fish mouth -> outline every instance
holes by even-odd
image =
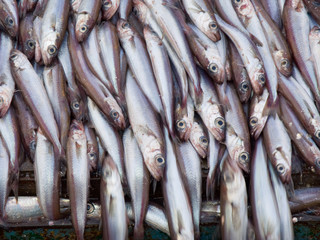
[[[0,93],[0,118],[2,118],[7,112],[10,106],[9,98],[8,94],[5,93],[5,92],[1,92],[3,93]]]
[[[251,136],[253,136],[255,140],[257,140],[261,134],[263,129],[266,122],[265,120],[264,123],[258,123],[256,126],[252,127],[251,126],[250,132]]]
[[[289,183],[291,179],[291,171],[292,170],[288,169],[285,174],[281,175],[280,176],[281,181],[284,183]]]

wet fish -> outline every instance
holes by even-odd
[[[267,156],[262,138],[261,137],[257,139],[254,149],[251,164],[251,173],[250,177],[251,187],[251,200],[253,219],[254,224],[255,228],[255,232],[257,239],[280,239],[281,234],[280,223],[280,219],[278,207],[277,202],[269,175],[267,165]]]
[[[67,84],[66,86],[67,96],[69,103],[70,109],[75,119],[80,120],[82,120],[85,116],[85,107],[83,102],[81,98],[81,94],[78,86],[76,82],[75,70],[72,64],[71,58],[68,47],[68,34],[67,32],[63,41],[58,54],[58,58],[60,63],[63,68],[65,77]]]
[[[2,61],[1,60],[0,71],[0,118],[4,116],[7,112],[10,106],[15,89],[15,82],[11,72],[10,59],[11,49],[12,51],[13,46],[13,42],[9,36],[4,33],[0,33],[0,54]]]
[[[12,74],[16,83],[18,87],[22,92],[23,97],[26,103],[32,112],[34,117],[46,138],[53,144],[55,151],[58,155],[63,155],[63,151],[59,139],[59,132],[52,108],[47,94],[42,82],[35,71],[25,55],[16,49],[15,49],[11,51],[10,59],[11,67]]]
[[[219,31],[218,25],[215,18],[214,13],[209,3],[209,1],[205,0],[183,0],[182,2],[185,10],[195,25],[214,42],[218,42],[221,38]]]
[[[67,164],[67,181],[69,194],[70,198],[71,214],[72,223],[76,233],[77,239],[84,239],[84,233],[86,221],[87,205],[89,194],[89,163],[87,155],[87,141],[83,123],[76,120],[73,120],[70,127],[66,150]]]
[[[203,70],[199,69],[200,77],[201,88],[203,89],[203,98],[201,103],[198,107],[197,111],[206,126],[213,136],[220,142],[225,141],[225,131],[226,127],[224,115],[223,111],[219,102],[218,97],[212,82]]]
[[[201,196],[202,183],[201,164],[201,160],[198,154],[189,141],[179,144],[175,144],[176,151],[176,155],[180,169],[181,174],[186,190],[188,194],[190,204],[191,204],[193,220],[194,225],[195,239],[200,239],[200,217],[202,197]]]
[[[51,220],[55,220],[60,218],[60,204],[59,200],[60,184],[60,160],[56,157],[54,152],[54,148],[52,144],[44,135],[41,128],[39,128],[37,134],[37,140],[34,161],[34,172],[35,176],[37,197],[42,211],[45,217]]]
[[[33,38],[35,41],[35,54],[34,58],[37,63],[40,63],[42,61],[41,48],[40,44],[41,42],[41,34],[42,18],[40,17],[35,17],[33,21]]]
[[[208,139],[206,130],[203,124],[200,119],[197,119],[193,122],[192,127],[189,141],[195,149],[200,157],[202,158],[206,158],[208,150],[209,141]]]
[[[247,239],[248,215],[247,207],[248,205],[246,184],[241,170],[238,165],[233,163],[233,159],[227,158],[224,162],[221,174],[220,192],[221,212],[221,225],[222,239]]]
[[[65,148],[67,141],[70,123],[70,111],[66,91],[65,92],[66,86],[66,82],[63,68],[58,61],[54,61],[49,67],[45,67],[43,73],[44,86],[45,86],[47,94],[49,98],[59,130],[60,141],[61,145]]]
[[[303,0],[304,4],[308,11],[317,23],[320,24],[320,2],[317,0]]]
[[[143,157],[133,133],[132,129],[128,128],[123,135],[123,140],[125,160],[125,166],[129,185],[132,204],[133,213],[133,218],[135,223],[134,230],[134,239],[144,239],[144,228],[143,223],[147,213],[149,197],[149,186],[150,184],[149,173],[144,163]],[[136,169],[133,171],[131,170]]]
[[[33,30],[33,22],[34,16],[30,13],[29,13],[21,20],[19,30],[19,37],[20,44],[22,48],[23,53],[29,58],[27,59],[33,59],[35,52],[36,43],[34,39]]]
[[[292,213],[295,213],[300,212],[304,210],[309,209],[315,206],[318,206],[320,202],[320,188],[314,187],[307,187],[309,188],[304,188],[296,189],[294,192],[294,198],[290,200],[289,205],[290,203],[290,209]]]
[[[144,40],[140,37],[135,29],[126,21],[122,19],[119,19],[117,25],[117,29],[121,44],[126,54],[128,64],[138,84],[156,112],[161,113],[163,112],[163,108],[159,94],[159,92],[153,72],[151,62],[149,58]]]
[[[244,103],[248,101],[251,95],[251,91],[252,89],[249,77],[247,71],[244,66],[238,51],[233,43],[229,43],[230,49],[231,63],[233,74],[233,82],[237,91],[239,98],[242,103],[244,102]]]
[[[9,194],[10,190],[10,160],[8,151],[5,145],[5,144],[4,140],[0,137],[0,165],[1,163],[0,177],[0,223],[3,223],[4,221],[3,217],[5,216],[5,208]]]
[[[312,50],[311,52],[312,56],[312,60],[316,75],[318,82],[320,82],[320,60],[318,56],[319,56],[320,52],[320,27],[318,26],[314,26],[310,31],[309,35],[309,39],[310,47]],[[319,4],[319,12],[320,10],[320,2]]]
[[[91,172],[97,169],[99,154],[99,148],[96,136],[94,129],[88,126],[88,124],[85,124],[84,127],[86,137],[87,145],[87,156],[89,161],[89,165],[90,171]]]
[[[125,129],[125,121],[123,113],[120,107],[110,92],[95,76],[91,71],[87,65],[79,43],[76,41],[75,36],[73,24],[69,21],[69,33],[68,44],[71,58],[77,74],[78,80],[84,88],[87,95],[92,98],[107,118],[113,125],[119,129]]]
[[[162,0],[159,1],[145,0],[144,3],[148,6],[164,34],[177,54],[185,68],[191,81],[193,84],[193,88],[195,92],[197,97],[196,102],[200,102],[201,98],[202,92],[200,85],[199,75],[192,57],[191,51],[188,44],[180,24],[176,16],[177,13],[171,8],[166,5],[166,1]]]
[[[81,0],[78,10],[77,9],[75,28],[75,33],[77,41],[80,42],[84,41],[88,36],[92,29],[96,23],[102,5],[102,1],[100,0]],[[110,1],[106,1],[104,2],[108,2]]]
[[[270,0],[261,0],[261,4],[262,4],[265,10],[269,15],[271,19],[275,22],[280,29],[281,29],[282,25],[281,13],[282,13],[279,3],[277,0],[276,1]]]
[[[122,0],[121,2],[120,0],[119,11],[118,9],[119,14],[119,18],[121,18],[127,20],[132,10],[132,0]]]
[[[15,37],[18,35],[19,29],[19,21],[18,8],[17,1],[7,0],[1,0],[0,3],[0,27],[1,29],[6,31],[11,37]]]
[[[128,70],[127,74],[126,83],[125,95],[128,106],[128,115],[131,126],[140,149],[144,158],[144,161],[149,171],[154,178],[158,181],[162,178],[166,160],[163,136],[162,134],[160,125],[157,117],[151,105],[140,89],[132,75],[131,71]]]
[[[270,115],[267,121],[263,131],[263,137],[265,145],[266,151],[273,166],[276,170],[283,183],[288,183],[291,179],[291,159],[292,155],[291,140],[283,123],[279,118],[278,114],[273,114],[275,115]]]
[[[26,104],[24,100],[21,92],[16,92],[14,96],[13,105],[15,108],[16,115],[20,126],[24,126],[20,128],[21,132],[21,140],[24,147],[24,151],[28,154],[31,160],[35,159],[34,158],[35,151],[36,147],[36,137],[37,133],[38,125],[35,120],[30,109]]]
[[[103,239],[118,239],[120,240],[128,238],[128,218],[127,216],[124,195],[121,184],[120,176],[118,172],[117,168],[110,155],[104,159],[102,169],[102,174],[100,188],[100,195],[102,211],[101,218],[102,218],[103,234]]]
[[[149,56],[151,60],[152,66],[156,81],[159,91],[162,104],[164,111],[165,118],[167,126],[171,135],[174,136],[174,108],[173,85],[173,79],[170,62],[166,49],[158,35],[149,27],[144,27],[144,36],[146,43]]]
[[[68,18],[69,8],[69,0],[48,0],[48,2],[43,15],[41,30],[41,37],[40,41],[41,51],[42,58],[45,65],[49,65],[56,56],[63,40],[65,33],[67,29]]]
[[[175,148],[169,137],[168,131],[165,127],[164,132],[165,139],[167,164],[164,170],[164,174],[162,182],[162,189],[166,211],[166,214],[168,219],[170,234],[171,239],[194,239],[194,230],[192,216],[192,211],[190,203],[188,197],[187,192],[182,179],[181,173],[178,166]]]
[[[126,183],[125,171],[124,164],[124,148],[121,139],[120,135],[116,129],[107,121],[96,104],[89,98],[87,99],[88,105],[88,109],[89,115],[91,122],[94,127],[97,134],[98,135],[102,145],[104,148],[112,158],[118,169],[118,172],[121,178],[121,183]]]
[[[103,20],[107,20],[111,19],[118,9],[121,1],[119,0],[103,0],[102,3],[102,18]]]
[[[36,16],[41,16],[41,18],[45,10],[49,0],[38,0],[33,14]]]

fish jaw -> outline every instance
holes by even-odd
[[[122,130],[125,129],[126,125],[125,117],[124,116],[121,108],[118,104],[114,98],[108,97],[105,100],[108,106],[111,106],[110,116],[108,116],[112,119],[113,123],[117,128]]]
[[[201,158],[205,158],[207,155],[208,144],[208,140],[204,134],[201,128],[198,127],[197,124],[193,124],[193,125],[190,137],[190,141],[193,146],[201,157]]]
[[[282,182],[286,183],[290,183],[289,182],[291,178],[291,168],[288,163],[289,158],[282,152],[278,150],[276,150],[273,152],[273,156],[274,160],[277,164],[277,166],[275,166],[277,172]],[[281,167],[284,168],[283,173],[281,168]]]
[[[87,13],[83,13],[79,15],[78,15],[75,27],[75,32],[76,38],[78,42],[82,42],[87,38],[89,34],[91,29],[90,28],[94,22],[90,15]]]
[[[54,57],[58,54],[57,37],[57,33],[53,31],[43,37],[41,45],[41,54],[43,61],[45,65],[49,65],[52,61]]]
[[[193,124],[190,118],[189,119],[187,115],[184,115],[182,119],[177,120],[175,126],[176,124],[176,129],[178,134],[177,134],[180,140],[185,141],[189,140],[191,133]],[[182,126],[184,127],[181,127]]]
[[[225,131],[226,127],[225,124],[225,120],[222,114],[221,115],[221,110],[218,104],[213,104],[209,103],[207,106],[206,105],[202,111],[201,109],[200,117],[201,115],[203,116],[202,120],[206,123],[206,118],[207,120],[207,124],[206,124],[209,130],[217,140],[217,141],[221,142],[225,140]]]

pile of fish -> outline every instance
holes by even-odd
[[[319,189],[294,189],[291,173],[306,165],[309,172],[320,173],[320,0],[80,0],[1,0],[0,5],[0,78],[0,225],[6,227],[13,221],[35,222],[41,214],[46,219],[54,221],[64,219],[69,214],[78,239],[83,239],[86,224],[90,179],[90,172],[100,172],[100,194],[99,215],[104,239],[128,239],[128,215],[134,223],[134,239],[144,239],[144,222],[169,234],[172,239],[200,239],[200,222],[207,206],[214,205],[215,213],[219,208],[221,239],[294,239],[291,211],[296,213],[319,204]],[[19,167],[26,161],[33,162],[37,199],[19,196]],[[152,196],[156,188],[161,188],[163,197],[162,206],[153,204]],[[69,199],[60,198],[61,179],[66,175]],[[202,188],[203,175],[207,181]]]

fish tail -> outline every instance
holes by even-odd
[[[143,240],[144,238],[144,229],[143,224],[138,224],[140,225],[135,225],[134,230],[134,237],[132,237],[136,240]]]
[[[213,174],[208,174],[207,178],[206,189],[206,196],[207,200],[213,200],[214,198],[214,188],[215,178]]]

